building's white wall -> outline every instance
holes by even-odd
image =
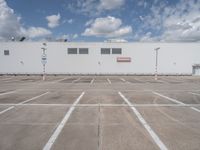
[[[200,44],[196,43],[74,43],[48,42],[47,45],[47,57],[46,72],[60,74],[58,73],[67,74],[154,74],[155,70],[155,53],[154,49],[157,47],[161,48],[158,55],[158,72],[161,74],[192,74],[192,64],[200,64]],[[8,43],[0,43],[0,74],[13,73],[30,73],[28,74],[37,73],[42,73],[42,68],[41,59],[42,51],[41,47],[43,47],[42,43],[36,42],[10,42]],[[70,47],[79,48],[89,48],[89,55],[68,55],[66,49]],[[122,55],[100,55],[100,48],[110,48],[122,48]],[[132,63],[120,63],[116,61],[116,57],[132,57]],[[10,51],[10,55],[5,57],[3,51],[7,49]]]

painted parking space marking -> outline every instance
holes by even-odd
[[[155,92],[151,92],[154,94],[169,100],[175,103],[177,103],[185,106],[186,104],[182,102],[180,102],[180,101],[166,96],[162,94]],[[200,110],[194,107],[190,107],[191,109],[196,111],[199,112],[200,112]]]
[[[14,78],[2,78],[4,79],[0,79],[0,81],[4,81],[9,80]]]
[[[53,83],[57,83],[62,81],[68,79],[67,77],[65,78],[64,78],[51,82]]]
[[[189,107],[192,109],[198,112],[200,112],[200,110],[194,107]]]
[[[75,106],[73,107],[100,107],[98,106],[103,107],[200,107],[200,104],[187,104],[183,105],[179,104],[134,104],[130,105],[126,104],[110,104],[103,103],[99,104],[78,104]],[[21,104],[9,103],[3,103],[5,104],[0,104],[0,106],[15,106],[13,105],[18,106],[57,106],[55,107],[60,106],[64,107],[63,106],[71,107],[74,104],[68,104],[52,103],[48,104],[44,103],[45,104],[41,103],[43,104],[37,103],[25,103]]]
[[[95,79],[93,78],[90,83],[91,84],[93,84]]]
[[[71,82],[73,83],[77,82],[82,79],[80,78],[76,79]]]
[[[107,82],[110,84],[112,84],[109,78],[107,78]]]
[[[159,96],[169,100],[175,103],[182,104],[180,105],[184,105],[186,104],[177,100],[166,96],[159,93],[153,91],[152,93]]]
[[[14,104],[14,106],[12,106],[0,112],[0,114],[2,114],[14,108],[15,108],[15,106],[22,105],[23,104],[31,101],[39,98],[49,93],[50,92],[46,92],[44,93],[39,95],[24,101],[16,104]]]
[[[46,144],[43,148],[43,150],[50,150],[55,142],[57,138],[61,132],[63,128],[68,120],[73,111],[74,111],[75,107],[79,102],[83,96],[84,96],[85,92],[82,92],[81,94],[73,104],[68,111],[58,126],[50,138]]]
[[[50,93],[51,92],[46,92],[42,94],[29,99],[19,103],[19,104],[23,104],[34,100],[39,98]]]
[[[16,90],[12,91],[11,91],[4,93],[0,93],[0,96],[6,95],[10,94],[15,93],[18,91]]]
[[[121,81],[125,82],[127,81],[123,78],[120,78]]]
[[[189,92],[191,94],[195,95],[200,96],[200,94],[199,93]]]
[[[14,106],[12,106],[0,112],[0,115],[14,108]]]
[[[121,97],[130,107],[133,111],[134,113],[137,117],[140,122],[148,132],[154,141],[161,150],[168,150],[168,149],[165,145],[160,139],[158,136],[149,125],[142,116],[139,112],[135,107],[131,106],[133,104],[120,92],[117,93],[121,96]]]

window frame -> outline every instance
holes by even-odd
[[[122,48],[112,48],[112,54],[117,55],[121,55],[122,53]],[[120,53],[118,53],[118,51],[117,52],[117,53],[113,51],[118,50],[120,50]]]
[[[67,50],[67,54],[70,55],[77,55],[78,53],[78,48],[68,48]],[[70,52],[70,50],[76,50],[76,53],[71,52],[73,51]]]
[[[4,56],[9,56],[10,55],[10,51],[8,50],[4,50]]]
[[[89,54],[89,48],[79,48],[79,54],[81,54],[81,55],[86,55]],[[83,50],[83,52],[81,52]],[[86,51],[85,51],[86,50]],[[86,52],[86,53],[85,53]]]
[[[111,53],[111,48],[101,48],[101,56],[102,55],[110,55]],[[109,53],[106,53],[106,50],[109,50]],[[102,52],[103,50],[104,52],[103,54]]]

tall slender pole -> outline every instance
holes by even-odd
[[[45,81],[45,64],[43,64],[43,81]]]
[[[45,69],[46,65],[46,60],[47,62],[46,53],[46,48],[45,47],[47,46],[46,43],[43,43],[44,48],[43,46],[41,49],[43,50],[42,57],[43,70],[43,74],[42,77],[43,81],[45,81],[46,75],[46,67]]]
[[[159,79],[158,78],[158,50],[161,48],[155,48],[156,54],[156,58],[155,71],[155,80]]]

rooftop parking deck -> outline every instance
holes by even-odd
[[[46,81],[42,81],[42,77],[38,76],[0,76],[0,149],[9,149],[22,150],[49,149],[58,150],[62,149],[73,150],[108,150],[153,149],[177,149],[186,150],[190,149],[194,150],[199,149],[200,145],[200,77],[190,76],[160,76],[156,82],[153,76],[47,76]]]

